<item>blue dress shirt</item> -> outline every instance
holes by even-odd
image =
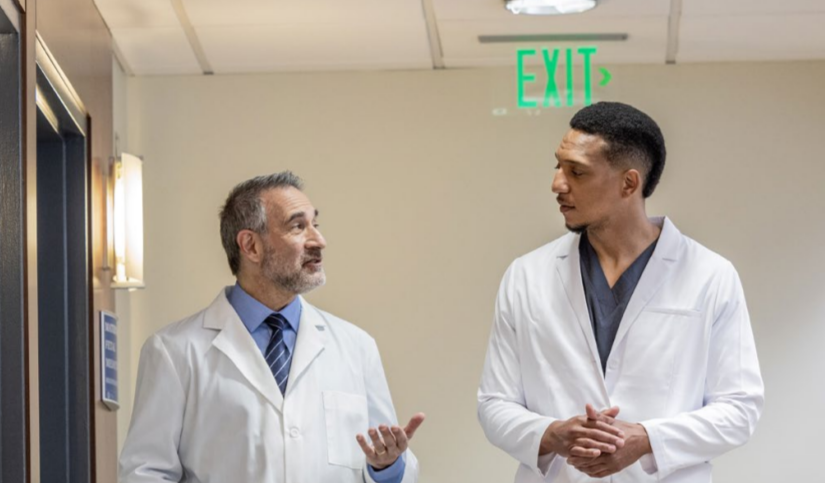
[[[249,332],[263,356],[270,341],[272,329],[264,322],[271,314],[277,313],[283,316],[288,324],[284,331],[284,341],[290,354],[294,355],[294,351],[302,310],[302,305],[298,296],[280,311],[274,312],[242,289],[237,282],[227,296],[230,305],[234,308],[242,322]],[[403,455],[390,466],[378,472],[368,465],[368,470],[373,480],[377,483],[401,483],[406,465]]]

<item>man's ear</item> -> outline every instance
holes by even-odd
[[[628,197],[632,196],[637,192],[641,192],[642,188],[643,180],[642,176],[638,170],[634,169],[629,169],[624,173],[623,180],[622,193],[624,197]]]
[[[250,230],[241,230],[236,237],[236,241],[239,247],[241,257],[255,264],[260,264],[264,257],[263,248],[263,243],[260,235]]]

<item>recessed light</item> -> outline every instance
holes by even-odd
[[[506,8],[514,14],[541,15],[559,15],[585,12],[593,8],[597,5],[597,0],[506,0]]]

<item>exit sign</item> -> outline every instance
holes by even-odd
[[[573,106],[575,102],[575,82],[578,75],[582,78],[582,105],[592,105],[593,76],[594,76],[592,61],[597,52],[597,47],[578,47],[580,48],[552,49],[547,48],[537,49],[517,49],[517,108],[528,109],[543,107],[554,107]],[[540,56],[546,76],[546,83],[542,96],[527,96],[526,92],[528,85],[537,82],[537,74],[526,71],[525,61],[532,57]],[[599,86],[606,86],[610,81],[612,76],[607,69],[600,67],[598,70],[601,75]],[[557,79],[558,71],[563,71],[565,80],[564,90],[560,89]],[[581,60],[581,71],[577,75],[574,61]],[[564,66],[561,65],[562,54],[564,59]]]

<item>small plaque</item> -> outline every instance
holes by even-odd
[[[103,311],[100,312],[100,334],[101,346],[100,350],[101,364],[101,387],[102,401],[110,410],[114,411],[119,408],[118,390],[117,351],[117,316],[111,313]]]

